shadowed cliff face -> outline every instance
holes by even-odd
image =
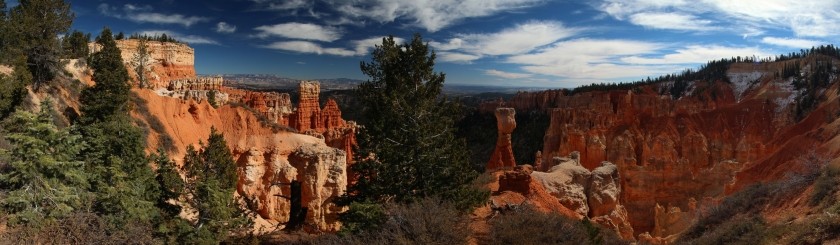
[[[668,82],[641,86],[630,90],[599,91],[565,95],[565,91],[557,90],[519,94],[502,105],[520,110],[546,111],[550,113],[550,125],[543,139],[542,164],[537,171],[549,171],[553,158],[566,156],[575,151],[580,152],[580,165],[589,170],[595,170],[604,160],[614,163],[620,173],[620,201],[626,209],[635,233],[651,232],[658,236],[667,236],[680,231],[659,226],[669,225],[662,207],[687,210],[714,205],[716,200],[751,183],[783,179],[785,174],[803,168],[793,160],[812,148],[835,155],[838,147],[829,143],[838,135],[834,121],[838,111],[837,82],[832,80],[828,87],[819,88],[821,101],[801,120],[797,120],[798,96],[804,92],[794,89],[793,78],[782,78],[774,74],[782,68],[783,63],[737,63],[730,66],[726,74],[727,80],[688,82],[686,89],[676,99],[668,92],[674,84]],[[816,61],[812,58],[798,60],[804,68]],[[481,107],[485,111],[501,103],[494,102]],[[803,77],[808,77],[809,69],[803,68]],[[690,218],[672,218],[676,220],[690,220]],[[686,224],[669,224],[682,227]]]

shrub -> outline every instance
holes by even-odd
[[[527,207],[504,215],[498,216],[491,221],[490,240],[487,244],[627,244],[627,242],[620,240],[614,232],[604,229],[593,224],[587,220],[581,221],[576,221],[559,215],[555,213],[542,213]]]
[[[813,187],[813,191],[810,200],[810,205],[817,205],[821,203],[825,200],[830,203],[834,201],[833,195],[836,190],[838,183],[837,177],[840,173],[840,169],[834,168],[829,166],[823,167],[824,171],[819,176],[814,183]]]
[[[792,241],[799,244],[822,244],[828,241],[840,238],[840,216],[835,214],[833,215],[827,215],[813,220],[805,225],[805,229],[801,229],[793,235]]]
[[[764,221],[757,217],[752,217],[738,216],[723,223],[711,230],[709,230],[701,236],[691,240],[685,241],[681,244],[761,244],[761,242],[766,236],[766,231],[767,229]]]
[[[705,233],[710,230],[714,229],[714,227],[727,221],[738,214],[756,212],[765,204],[771,200],[774,191],[781,189],[776,187],[782,184],[773,182],[772,184],[758,184],[750,186],[724,199],[721,204],[708,210],[692,227],[688,229],[681,239],[689,240],[701,237]]]
[[[367,214],[366,218],[375,219],[380,224],[355,234],[349,233],[341,233],[337,235],[326,235],[303,241],[297,237],[293,237],[296,242],[303,244],[429,244],[466,244],[470,234],[467,215],[457,209],[454,204],[435,198],[424,198],[410,204],[386,205],[384,212],[375,204],[366,204],[362,206],[355,206],[359,210],[367,212],[353,212],[353,204],[350,213],[357,217],[361,217],[357,214],[363,213]],[[375,222],[363,222],[368,225]]]
[[[4,233],[0,234],[0,241],[10,242],[13,244],[66,244],[156,244],[157,242],[152,236],[152,230],[149,224],[141,222],[135,222],[130,225],[123,227],[116,227],[111,224],[101,217],[92,213],[82,212],[78,212],[56,221],[50,225],[38,228],[24,226],[11,229]]]

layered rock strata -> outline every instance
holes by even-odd
[[[515,110],[512,108],[496,108],[495,113],[497,121],[498,136],[497,140],[496,147],[486,167],[487,171],[494,171],[500,169],[512,169],[516,164],[513,154],[511,139],[513,131],[516,127],[515,114]]]
[[[634,230],[630,224],[627,209],[620,203],[621,181],[617,167],[609,162],[602,162],[601,166],[590,172],[580,164],[578,153],[574,152],[568,157],[557,157],[551,160],[556,164],[547,172],[534,171],[530,174],[534,180],[542,185],[559,203],[575,212],[581,217],[589,217],[592,221],[617,232],[623,239],[634,240]]]
[[[196,74],[194,66],[194,49],[185,44],[169,42],[147,41],[146,43],[149,54],[148,59],[148,64],[146,69],[150,84],[151,89],[165,88],[168,84],[168,82],[174,80],[195,78]],[[140,41],[136,39],[126,39],[124,40],[116,40],[117,47],[121,50],[121,56],[131,77],[137,77],[135,71],[136,65],[132,61],[136,55]],[[91,53],[97,52],[101,49],[99,45],[94,42],[89,44]],[[134,78],[133,81],[138,81]]]

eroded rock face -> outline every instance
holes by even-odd
[[[321,117],[324,122],[324,129],[332,129],[341,128],[345,126],[345,122],[341,116],[341,112],[338,105],[334,99],[329,98],[321,111]]]
[[[149,64],[147,69],[150,85],[152,89],[165,88],[171,80],[196,78],[194,63],[194,49],[185,44],[167,42],[147,41],[146,43],[149,53]],[[131,61],[135,55],[140,42],[135,39],[126,39],[124,40],[116,40],[117,47],[121,50],[121,54],[127,69],[131,77],[136,77],[135,66]],[[92,53],[97,52],[100,48],[98,44],[90,42],[89,46]]]
[[[290,124],[290,126],[300,131],[305,131],[310,129],[314,129],[318,131],[323,131],[324,127],[324,123],[321,119],[321,110],[319,102],[320,85],[318,82],[302,81],[299,86],[299,103],[296,112],[292,114]]]
[[[588,217],[593,221],[615,231],[623,238],[629,240],[634,240],[634,229],[630,224],[627,209],[620,203],[621,185],[620,175],[617,168],[613,163],[603,162],[600,166],[591,172],[579,164],[577,153],[567,158],[557,157],[552,159],[554,166],[547,172],[533,171],[531,175],[535,182],[539,183],[564,206],[574,211],[582,217]],[[500,178],[500,189],[503,182]]]
[[[339,207],[333,201],[345,192],[347,184],[346,159],[344,151],[328,147],[319,147],[315,145],[308,146],[304,145],[295,150],[289,157],[289,161],[298,171],[296,179],[302,182],[302,198],[303,206],[308,208],[306,223],[325,231],[338,231],[341,227],[338,221],[338,214],[346,210],[346,207]]]
[[[628,91],[614,92],[595,92],[554,98],[556,109],[551,110],[551,122],[544,138],[543,159],[543,170],[551,169],[551,158],[576,151],[580,152],[581,165],[587,169],[595,170],[602,161],[613,162],[621,175],[620,185],[623,190],[619,198],[625,207],[636,232],[652,231],[654,227],[654,210],[657,203],[666,204],[686,209],[690,198],[717,197],[725,195],[725,186],[733,181],[733,176],[745,163],[757,160],[775,149],[767,144],[783,126],[773,122],[777,105],[760,100],[743,100],[737,104],[729,85],[724,83],[709,83],[702,91],[715,91],[717,98],[700,100],[693,97],[675,100],[669,96]]]
[[[580,165],[578,161],[568,158],[555,157],[552,161],[558,163],[547,172],[534,172],[531,174],[535,180],[542,184],[549,193],[559,200],[559,202],[568,208],[583,216],[588,216],[589,208],[587,197],[587,188],[589,185],[591,174],[587,169]]]
[[[510,169],[517,165],[516,164],[512,150],[511,135],[516,127],[515,114],[515,110],[512,108],[496,108],[495,113],[497,121],[498,135],[496,147],[486,167],[487,171],[494,171],[500,169]]]
[[[210,133],[210,128],[216,128],[219,133],[223,134],[237,163],[239,180],[237,186],[237,194],[250,200],[261,221],[256,222],[265,225],[266,231],[280,223],[288,222],[291,204],[287,200],[276,195],[288,196],[290,192],[289,186],[277,183],[289,183],[293,180],[301,180],[304,193],[303,207],[307,207],[309,213],[305,221],[308,227],[328,231],[336,231],[340,226],[335,214],[341,210],[331,204],[331,200],[341,194],[346,189],[346,153],[342,150],[330,147],[321,139],[301,134],[274,130],[262,124],[255,114],[241,107],[226,105],[215,108],[204,102],[161,96],[152,91],[144,89],[133,89],[149,110],[147,115],[134,112],[131,116],[148,123],[155,121],[162,127],[150,131],[147,139],[149,152],[155,151],[163,138],[168,137],[171,144],[170,155],[178,164],[182,161],[187,145],[194,144],[206,139]]]

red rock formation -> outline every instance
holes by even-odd
[[[318,131],[324,131],[324,123],[321,119],[321,111],[319,101],[320,86],[318,82],[304,81],[300,83],[299,90],[300,95],[297,109],[298,110],[291,115],[290,126],[300,131],[305,131],[309,129],[314,129]]]
[[[188,79],[195,78],[196,74],[194,66],[194,49],[185,44],[168,42],[147,41],[146,43],[149,53],[149,65],[147,68],[147,75],[150,79],[151,88],[155,89],[167,87],[169,81],[183,79]],[[116,40],[117,47],[121,50],[121,57],[122,57],[131,77],[136,77],[135,66],[131,61],[135,56],[139,42],[137,39],[126,39],[124,40]],[[95,43],[89,43],[91,53],[99,51],[99,45]]]
[[[551,122],[544,138],[541,166],[536,171],[548,171],[559,163],[551,159],[576,151],[580,152],[580,165],[586,169],[596,169],[603,160],[613,162],[623,178],[617,182],[622,190],[617,198],[625,209],[614,208],[609,213],[626,213],[635,233],[649,232],[656,237],[673,235],[692,222],[694,206],[707,207],[714,204],[706,200],[720,198],[751,183],[777,180],[802,168],[794,159],[810,148],[824,149],[829,154],[840,152],[840,145],[829,143],[840,134],[832,122],[840,109],[837,96],[831,95],[803,120],[797,122],[792,114],[796,105],[793,101],[796,94],[788,81],[772,76],[782,66],[743,64],[739,63],[731,66],[728,72],[729,82],[690,82],[687,90],[679,100],[658,91],[669,91],[671,83],[664,83],[644,86],[633,90],[588,92],[569,96],[554,96],[550,93],[520,93],[515,101],[491,103],[518,108],[550,109]],[[613,207],[608,201],[606,206],[590,204],[590,215],[604,214],[608,212],[592,210],[592,206]],[[567,196],[567,207],[576,207],[572,201],[579,200]],[[657,215],[657,205],[669,208]],[[836,91],[836,85],[825,91]],[[544,183],[550,191],[553,184]],[[694,200],[702,200],[698,205]]]
[[[510,169],[517,165],[516,164],[512,150],[511,135],[516,126],[515,115],[515,110],[512,108],[496,108],[495,113],[497,120],[498,135],[496,147],[486,167],[486,171],[495,171],[499,169]]]
[[[546,91],[524,92],[519,92],[508,101],[497,100],[485,102],[479,106],[479,110],[484,113],[492,113],[496,108],[505,107],[509,107],[519,111],[548,111],[552,108],[556,108],[560,98],[565,94],[563,90],[544,90]]]
[[[164,96],[160,96],[153,91],[144,89],[134,89],[135,94],[145,103],[148,110],[147,114],[133,112],[131,116],[147,123],[156,121],[162,128],[149,131],[147,151],[153,152],[161,145],[160,139],[169,138],[172,145],[168,154],[179,164],[182,160],[187,146],[206,139],[213,127],[223,134],[236,160],[239,179],[237,186],[238,194],[254,202],[254,207],[260,218],[257,223],[271,229],[279,223],[287,221],[289,216],[289,201],[275,195],[289,195],[288,187],[279,186],[274,183],[288,183],[292,180],[302,181],[304,193],[304,207],[308,208],[309,212],[305,222],[309,225],[325,231],[336,231],[341,227],[336,215],[345,209],[334,206],[331,200],[342,194],[346,190],[347,176],[346,155],[344,151],[327,146],[322,139],[291,132],[276,132],[272,128],[264,126],[252,112],[242,107],[228,105],[214,108],[205,102],[190,101]]]
[[[345,126],[345,121],[341,117],[341,112],[335,100],[331,98],[328,99],[321,112],[321,117],[324,122],[325,129],[331,129],[340,128]]]

